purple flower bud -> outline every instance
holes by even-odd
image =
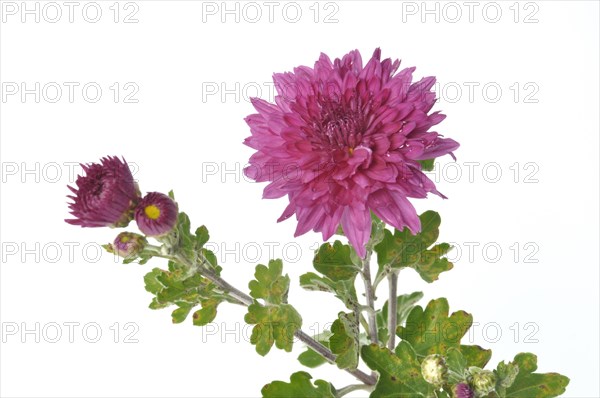
[[[472,398],[474,397],[474,393],[471,389],[468,384],[464,383],[459,383],[461,384],[456,385],[454,389],[454,398]]]
[[[64,220],[70,224],[85,227],[126,227],[133,218],[133,212],[140,196],[139,191],[125,160],[121,160],[116,157],[109,156],[101,159],[101,163],[80,164],[86,175],[77,177],[76,184],[77,188],[67,186],[76,196],[67,195],[74,202],[69,204],[70,212],[75,218]]]
[[[150,192],[140,201],[135,211],[135,219],[140,230],[147,236],[158,237],[166,234],[170,232],[176,224],[178,213],[178,208],[176,203],[168,196],[157,192]]]
[[[147,244],[147,240],[141,235],[135,233],[127,232],[121,232],[115,239],[113,243],[106,246],[106,248],[109,252],[114,253],[124,258],[134,257],[142,251]]]

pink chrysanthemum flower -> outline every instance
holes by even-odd
[[[70,224],[85,227],[126,227],[133,218],[133,211],[139,199],[139,191],[126,161],[110,156],[101,159],[101,163],[81,164],[86,176],[78,176],[76,182],[76,188],[68,186],[75,196],[67,195],[74,202],[69,204],[70,213],[77,218],[64,220]]]
[[[178,210],[177,204],[167,195],[157,192],[150,192],[139,203],[135,211],[135,219],[139,229],[147,236],[159,237],[168,233],[172,230],[175,225],[177,220]]]
[[[430,76],[412,84],[413,67],[396,72],[401,62],[381,59],[378,48],[364,68],[359,51],[354,51],[333,62],[323,53],[313,68],[302,66],[294,69],[293,73],[274,74],[274,80],[277,94],[274,105],[260,99],[251,100],[258,113],[246,117],[252,135],[244,143],[257,150],[245,171],[247,176],[259,182],[271,181],[264,191],[264,198],[277,198],[287,195],[290,202],[278,221],[284,220],[295,214],[298,221],[296,237],[312,230],[322,233],[324,241],[329,239],[340,225],[358,254],[364,258],[371,229],[370,210],[387,223],[399,229],[407,227],[414,233],[420,232],[420,222],[416,211],[407,198],[426,198],[428,191],[440,195],[434,184],[421,170],[420,160],[432,159],[450,153],[459,147],[458,143],[428,130],[446,117],[438,112],[429,113],[436,99],[432,87],[436,79]]]

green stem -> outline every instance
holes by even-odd
[[[153,255],[175,261],[193,269],[219,287],[224,292],[244,306],[249,306],[255,302],[253,298],[239,290],[224,280],[211,269],[209,263],[204,256],[199,256],[200,264],[191,262],[190,260],[179,254],[171,255],[163,253],[160,247],[153,246],[149,245],[145,248],[152,252]],[[336,356],[326,347],[301,330],[295,331],[295,337],[326,359],[331,363],[335,362]],[[377,381],[375,377],[367,374],[357,369],[353,370],[347,369],[345,370],[362,382],[368,385],[374,385]]]
[[[366,294],[367,305],[371,310],[367,311],[368,324],[369,324],[368,332],[371,342],[378,345],[378,337],[376,321],[375,302],[375,291],[373,290],[373,286],[371,282],[370,259],[371,258],[372,250],[367,250],[367,254],[365,259],[363,261],[363,268],[361,274],[363,278],[365,287],[365,296]]]
[[[388,348],[393,351],[395,347],[395,342],[397,322],[397,292],[398,274],[396,271],[392,271],[388,276],[389,288],[388,313],[388,332],[389,336],[388,343]]]
[[[359,317],[361,325],[366,331],[367,329],[368,331],[369,327],[368,323],[366,319],[362,313],[359,313]]]
[[[379,284],[385,279],[389,272],[389,269],[385,269],[381,272],[378,272],[375,279],[373,283],[373,289],[376,291]]]
[[[371,391],[373,387],[369,385],[361,384],[356,384],[354,385],[350,385],[345,387],[338,390],[337,389],[336,398],[340,398],[354,391],[362,390]]]

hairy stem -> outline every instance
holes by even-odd
[[[373,283],[373,289],[376,291],[378,287],[379,284],[385,279],[387,275],[390,271],[388,270],[383,270],[382,272],[378,272]]]
[[[200,258],[200,264],[195,264],[183,256],[179,255],[167,255],[162,253],[158,247],[159,250],[153,250],[156,256],[172,260],[183,264],[194,269],[203,276],[218,286],[222,290],[243,305],[248,306],[254,303],[254,299],[250,296],[234,287],[218,275],[210,268],[207,260],[203,257]],[[295,331],[295,337],[319,354],[332,363],[335,362],[336,355],[332,353],[329,349],[301,330]],[[352,370],[347,368],[346,371],[362,382],[368,385],[375,385],[377,381],[376,377],[367,374],[358,369]]]
[[[378,344],[378,338],[376,321],[375,302],[375,292],[372,285],[371,281],[370,260],[372,252],[369,250],[366,257],[363,261],[363,269],[361,273],[364,281],[367,306],[371,309],[367,313],[369,327],[368,331],[370,339],[372,343]]]
[[[356,384],[354,385],[350,385],[342,388],[337,391],[336,398],[340,398],[354,391],[361,390],[365,390],[370,391],[372,388],[372,386],[363,384]]]
[[[393,271],[388,275],[389,289],[388,312],[388,332],[389,336],[388,343],[388,348],[393,351],[395,347],[395,343],[397,320],[397,294],[398,272]]]

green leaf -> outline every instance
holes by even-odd
[[[434,159],[422,160],[418,160],[418,161],[421,165],[421,170],[427,172],[431,171],[434,169],[435,163],[434,165],[435,159],[434,157]]]
[[[205,225],[202,226],[198,227],[195,232],[196,242],[198,248],[202,247],[208,242],[210,238],[209,233]]]
[[[494,372],[497,378],[497,385],[496,389],[500,394],[500,396],[504,397],[506,388],[510,387],[514,382],[519,372],[519,366],[515,363],[511,362],[507,364],[503,361],[497,365],[496,371],[495,369]]]
[[[301,364],[310,368],[315,368],[328,362],[323,356],[319,354],[310,348],[308,346],[306,350],[298,356],[298,359]],[[314,339],[329,349],[329,340],[332,335],[330,331],[326,330],[321,333],[315,336],[314,335]]]
[[[255,280],[250,281],[249,286],[251,296],[256,299],[264,299],[267,303],[274,304],[286,303],[290,280],[287,275],[282,276],[283,265],[282,261],[278,259],[269,261],[268,267],[264,265],[260,264],[256,267],[255,276]]]
[[[380,274],[387,268],[399,269],[409,267],[415,269],[424,280],[430,283],[438,279],[440,273],[452,269],[454,265],[443,257],[452,248],[449,244],[443,243],[430,247],[438,239],[441,219],[438,213],[433,211],[427,211],[419,216],[421,223],[421,232],[414,236],[407,227],[400,231],[395,229],[393,234],[388,230],[384,230],[384,238],[375,248],[377,255]]]
[[[446,258],[441,258],[441,256],[446,255],[452,248],[448,243],[442,243],[434,246],[432,249],[422,252],[420,260],[412,266],[418,272],[422,279],[429,283],[431,283],[438,279],[440,274],[453,268],[453,264]]]
[[[186,319],[194,305],[184,302],[180,302],[182,303],[175,303],[180,306],[178,308],[172,312],[172,321],[175,325],[182,322]]]
[[[464,358],[467,363],[467,367],[476,366],[474,367],[484,368],[491,358],[493,352],[489,349],[485,349],[477,345],[460,345],[459,348]]]
[[[313,350],[309,348],[307,350],[301,353],[298,357],[298,361],[303,365],[309,368],[315,368],[324,364],[328,361],[322,356]]]
[[[203,326],[215,319],[218,305],[224,301],[236,301],[219,290],[216,285],[196,272],[187,262],[195,262],[201,252],[218,274],[221,270],[213,253],[201,247],[209,240],[208,230],[203,226],[198,228],[193,236],[190,232],[190,221],[187,215],[182,212],[177,215],[176,233],[167,235],[170,243],[179,245],[176,249],[182,253],[188,260],[184,262],[168,261],[168,270],[155,268],[144,276],[145,287],[147,291],[155,295],[150,304],[150,309],[159,309],[174,305],[179,307],[172,312],[172,323],[182,323],[194,308],[200,305],[202,308],[193,313],[193,324]],[[171,191],[170,196],[174,198]]]
[[[353,263],[351,254],[352,250],[350,246],[342,244],[340,241],[335,241],[333,245],[329,243],[325,243],[320,247],[316,253],[313,261],[313,265],[315,269],[332,280],[337,281],[353,279],[359,271],[361,269]]]
[[[467,369],[468,367],[467,362],[463,356],[460,350],[455,348],[449,348],[446,353],[445,359],[448,367],[448,381],[452,384],[456,384],[467,381],[468,373]]]
[[[404,341],[399,344],[394,353],[387,349],[374,344],[362,346],[361,356],[369,368],[378,372],[380,376],[370,398],[405,398],[428,397],[432,396],[432,386],[424,380],[421,374],[421,368],[415,352],[408,342]]]
[[[256,351],[261,355],[266,355],[274,344],[279,348],[289,352],[292,348],[294,333],[301,327],[302,319],[299,313],[291,305],[286,304],[290,278],[286,275],[282,275],[283,265],[282,260],[270,260],[268,266],[260,264],[256,267],[255,279],[249,283],[250,295],[256,299],[261,299],[265,300],[265,307],[256,301],[248,307],[248,311],[244,320],[249,324],[254,324],[250,341],[256,347]]]
[[[513,364],[519,367],[519,372],[511,386],[506,389],[506,398],[551,398],[556,397],[564,393],[570,381],[568,377],[555,373],[547,373],[543,374],[537,373],[533,373],[537,368],[537,356],[530,353],[521,353],[515,356]]]
[[[157,276],[157,280],[165,286],[163,289],[156,293],[156,297],[161,303],[176,304],[176,302],[198,303],[200,299],[212,296],[214,287],[212,283],[198,274],[195,274],[184,280],[180,272],[169,272],[165,271]]]
[[[449,316],[449,304],[445,298],[430,301],[425,310],[420,306],[414,307],[407,318],[406,325],[397,327],[398,336],[402,339],[408,341],[419,355],[426,356],[432,354],[438,354],[444,356],[448,348],[453,347],[458,348],[460,345],[460,341],[472,324],[472,316],[464,311],[458,311]]]
[[[195,236],[191,234],[190,230],[191,226],[190,220],[186,213],[180,212],[178,215],[178,219],[176,227],[178,239],[179,250],[184,254],[186,258],[194,258],[196,249],[195,244],[196,240]]]
[[[472,325],[472,316],[464,311],[453,312],[449,317],[449,304],[445,298],[440,298],[429,302],[425,310],[420,306],[415,306],[408,316],[405,326],[398,326],[397,333],[400,338],[411,343],[417,353],[422,356],[437,354],[445,356],[449,348],[458,348],[469,366],[477,366],[483,368],[491,356],[491,350],[485,350],[477,346],[461,345],[460,341]]]
[[[165,286],[156,278],[164,272],[161,268],[154,268],[151,272],[147,273],[144,277],[145,287],[146,291],[151,293],[156,294],[162,290]]]
[[[408,316],[408,315],[418,301],[423,298],[423,292],[414,292],[410,294],[401,295],[397,297],[397,325],[402,325]],[[376,320],[378,326],[380,341],[387,341],[389,337],[388,332],[388,302],[387,299],[381,310],[377,312]]]
[[[405,228],[401,231],[395,229],[393,234],[388,230],[384,231],[385,235],[383,241],[375,247],[378,257],[379,266],[388,265],[394,268],[406,267],[410,266],[419,260],[421,252],[425,250],[436,241],[439,235],[439,227],[441,223],[441,219],[438,213],[433,211],[427,211],[419,216],[421,224],[421,231],[414,236],[409,229]]]
[[[168,266],[170,271],[155,268],[144,276],[146,290],[155,295],[150,305],[150,309],[159,309],[174,305],[179,307],[172,312],[172,323],[180,323],[184,321],[194,307],[201,305],[202,309],[196,312],[201,316],[199,321],[194,320],[194,324],[203,325],[215,319],[217,306],[223,301],[232,300],[222,293],[216,291],[216,286],[207,279],[198,274],[189,274],[188,270],[180,264],[170,261]],[[208,322],[204,323],[208,318]]]
[[[202,300],[201,303],[202,308],[194,313],[192,317],[194,325],[199,326],[204,326],[211,322],[216,318],[217,312],[217,308],[221,301],[214,299],[209,299],[207,300]]]
[[[339,369],[356,369],[358,365],[359,353],[359,334],[360,332],[356,313],[346,313],[340,312],[337,319],[333,322],[331,329],[333,334],[329,340],[329,346],[331,350],[336,356],[335,361]]]
[[[313,385],[311,381],[312,377],[310,374],[301,371],[291,375],[289,383],[281,381],[274,381],[264,386],[261,392],[263,397],[268,398],[335,398],[336,391],[331,384],[323,380],[316,380]]]
[[[343,302],[348,309],[353,310],[358,306],[358,300],[354,284],[354,279],[337,281],[334,281],[326,277],[322,277],[314,273],[310,272],[300,276],[300,286],[307,290],[316,291],[330,292]]]
[[[212,268],[216,270],[217,275],[220,275],[221,268],[218,264],[216,255],[210,250],[204,248],[200,250],[202,251],[201,252],[204,257],[208,262],[208,263]]]
[[[290,352],[293,345],[294,333],[302,326],[302,319],[299,313],[289,304],[284,304],[263,306],[256,302],[248,306],[248,312],[245,316],[245,321],[249,324],[254,324],[250,340],[251,344],[256,345],[256,352],[263,356],[266,355],[274,344],[280,349]]]
[[[383,240],[384,236],[385,227],[385,223],[380,219],[372,212],[371,213],[372,225],[370,238],[367,244],[367,248],[372,250],[373,248]]]

